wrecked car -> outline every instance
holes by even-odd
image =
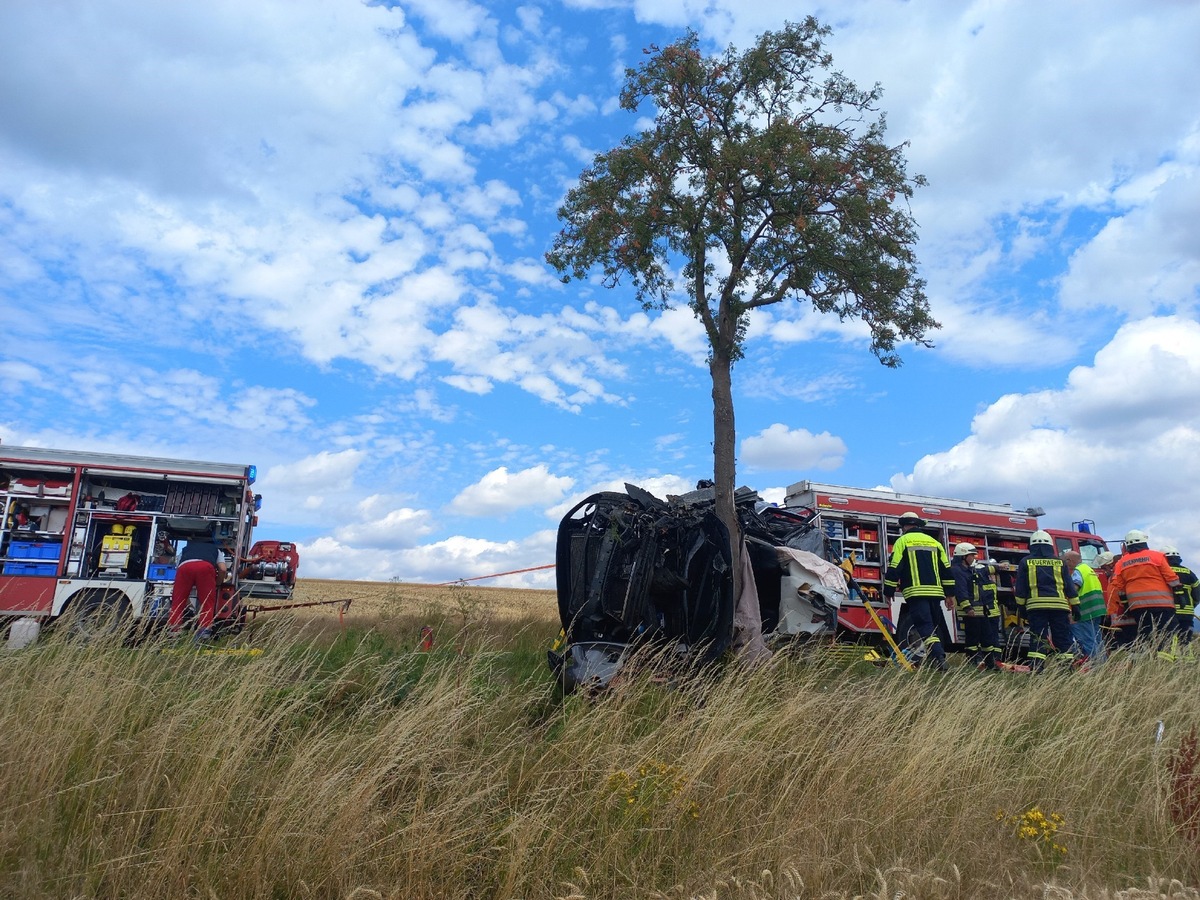
[[[558,529],[556,555],[557,598],[563,635],[547,660],[565,690],[606,686],[620,672],[634,647],[654,647],[669,650],[671,658],[692,666],[713,661],[731,649],[752,660],[770,654],[766,644],[775,637],[834,632],[839,608],[848,598],[843,571],[823,558],[824,536],[815,523],[814,510],[777,508],[763,502],[756,492],[742,487],[734,495],[743,539],[743,573],[741,594],[735,598],[728,530],[716,515],[714,489],[704,484],[695,491],[663,500],[634,485],[625,484],[625,492],[600,492],[583,499],[566,513]]]

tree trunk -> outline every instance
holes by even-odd
[[[741,538],[734,499],[736,476],[734,410],[731,385],[731,360],[728,354],[718,352],[715,347],[709,364],[712,381],[714,477],[717,515],[728,529],[731,543],[732,574],[735,604],[741,592],[741,565],[740,550]]]

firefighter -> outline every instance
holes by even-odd
[[[991,650],[993,662],[997,663],[1004,656],[1003,641],[1002,616],[1003,611],[999,597],[998,585],[995,580],[996,567],[993,561],[975,563],[974,568],[977,574],[979,588],[986,601],[987,615],[990,622],[989,630],[992,640]]]
[[[1190,568],[1183,566],[1179,550],[1172,546],[1164,546],[1161,551],[1172,569],[1178,576],[1181,585],[1174,589],[1176,631],[1180,644],[1186,647],[1191,643],[1196,602],[1200,595],[1200,580]]]
[[[216,605],[217,585],[224,582],[227,569],[222,551],[212,538],[188,540],[180,554],[172,591],[171,605],[167,625],[169,634],[178,634],[181,628],[183,617],[188,606],[190,590],[195,586],[198,602],[197,629],[194,637],[197,642],[202,643],[212,639]]]
[[[945,650],[937,633],[937,619],[941,614],[940,604],[944,600],[949,608],[953,603],[954,583],[945,549],[940,542],[919,530],[927,523],[918,515],[910,510],[899,517],[901,534],[894,544],[884,582],[884,596],[890,601],[899,587],[913,625],[922,639],[930,667],[939,671],[946,671]]]
[[[1074,550],[1067,550],[1060,554],[1068,573],[1076,584],[1079,600],[1078,620],[1071,624],[1073,636],[1083,656],[1096,662],[1102,662],[1105,657],[1101,628],[1101,621],[1106,612],[1104,595],[1100,580],[1093,569],[1082,561],[1081,553]]]
[[[1094,560],[1094,570],[1104,578],[1102,584],[1106,584],[1105,595],[1106,615],[1101,629],[1105,636],[1105,651],[1122,648],[1131,644],[1136,636],[1136,622],[1133,616],[1122,610],[1116,592],[1112,590],[1112,580],[1117,558],[1111,551],[1101,551]]]
[[[1173,571],[1162,553],[1148,548],[1148,536],[1140,530],[1131,530],[1124,536],[1124,554],[1116,565],[1109,589],[1115,596],[1117,609],[1132,615],[1137,624],[1136,640],[1147,642],[1154,648],[1161,650],[1174,632],[1175,606],[1174,589],[1181,584],[1178,575]]]
[[[978,553],[975,545],[968,542],[960,542],[955,546],[951,569],[958,611],[963,615],[967,651],[970,655],[969,661],[980,670],[994,670],[998,668],[996,661],[998,636],[996,629],[999,613],[995,587],[988,574],[986,566],[977,566]],[[992,617],[993,607],[997,616]]]
[[[1038,530],[1031,535],[1029,541],[1029,554],[1022,559],[1018,566],[1015,588],[1016,601],[1028,624],[1030,636],[1029,658],[1031,671],[1036,673],[1043,671],[1046,661],[1054,650],[1056,659],[1066,663],[1074,663],[1072,627],[1072,615],[1078,611],[1078,592],[1061,559],[1055,556],[1053,539],[1046,531]]]

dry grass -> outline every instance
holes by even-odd
[[[254,635],[260,656],[46,643],[0,657],[0,804],[0,896],[428,898],[832,898],[1185,897],[1198,900],[1196,848],[1171,822],[1168,756],[1181,735],[1200,720],[1195,694],[1200,667],[1148,661],[1080,676],[913,676],[784,656],[754,672],[714,672],[669,687],[653,664],[602,698],[556,698],[540,657],[554,623],[528,619],[468,624],[424,655],[380,640],[380,632],[351,634],[319,651],[280,620]],[[1062,815],[1062,858],[995,817],[1035,808]],[[443,610],[448,627],[460,613],[454,603]]]

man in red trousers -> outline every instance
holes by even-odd
[[[188,540],[180,555],[172,591],[171,607],[167,624],[169,633],[179,632],[189,600],[189,595],[193,587],[197,590],[198,605],[197,628],[194,639],[198,642],[211,640],[216,607],[217,586],[225,579],[226,567],[222,550],[209,538]]]

